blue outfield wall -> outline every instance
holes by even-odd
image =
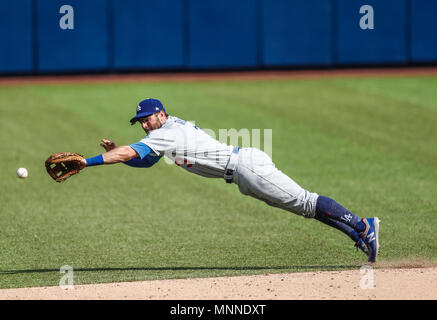
[[[412,61],[417,62],[437,62],[437,0],[411,0],[411,43],[410,52]]]
[[[15,0],[0,2],[0,74],[28,73],[104,72],[130,70],[161,70],[168,69],[183,70],[246,68],[254,69],[259,68],[392,64],[403,65],[418,63],[437,63],[437,0],[238,0],[49,0]],[[61,29],[60,20],[65,18],[65,12],[59,12],[62,5],[70,5],[74,11],[74,29]],[[372,5],[374,17],[374,28],[363,30],[360,22],[365,14],[359,10],[364,5]]]
[[[406,4],[406,0],[337,0],[337,63],[342,64],[389,64],[393,63],[400,64],[407,62],[407,49]],[[362,29],[360,26],[360,21],[368,11],[360,12],[360,8],[364,5],[370,5],[373,9],[373,29]]]
[[[331,1],[309,0],[297,0],[293,1],[285,0],[263,0],[262,6],[263,44],[262,42],[263,64],[267,66],[310,65],[329,65],[334,62],[333,51],[333,7]]]
[[[32,38],[32,7],[31,0],[17,0],[15,1],[5,1],[0,4],[0,72],[32,72],[33,66],[33,55],[34,57]]]
[[[37,0],[37,47],[38,49],[37,70],[43,72],[84,71],[105,70],[109,68],[109,63],[108,12],[108,1],[104,0],[94,0],[90,1],[78,0]],[[66,4],[70,5],[74,10],[74,30],[63,30],[60,26],[60,19],[64,14],[59,13],[61,7]]]
[[[183,10],[183,0],[163,0],[155,1],[133,0],[113,0],[113,31],[114,61],[113,67],[117,69],[156,68],[179,68],[184,66],[184,40],[183,35],[184,29]]]
[[[257,0],[240,0],[236,1],[232,0],[189,0],[188,7],[188,55],[187,68],[193,68],[248,67],[256,67],[258,62],[257,21]]]

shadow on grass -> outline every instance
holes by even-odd
[[[91,272],[114,271],[197,271],[206,270],[214,271],[212,270],[225,271],[239,271],[262,270],[268,271],[275,270],[287,270],[294,271],[292,270],[300,271],[304,270],[307,271],[314,270],[318,271],[329,270],[340,270],[355,269],[361,267],[358,265],[305,265],[301,266],[247,266],[225,267],[152,267],[127,267],[123,268],[119,267],[85,268],[73,268],[74,272]],[[0,270],[0,276],[3,275],[35,273],[60,272],[60,269],[30,269],[28,270]]]

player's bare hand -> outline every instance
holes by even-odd
[[[107,152],[115,148],[116,148],[116,147],[115,143],[111,141],[106,139],[101,139],[102,143],[100,144]]]

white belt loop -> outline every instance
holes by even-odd
[[[225,169],[224,178],[227,183],[232,183],[233,181],[233,175],[237,165],[238,161],[238,154],[240,149],[239,147],[235,147],[232,152],[229,159],[228,164],[227,164]]]

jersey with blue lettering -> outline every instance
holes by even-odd
[[[141,160],[150,154],[159,157],[165,156],[178,165],[191,172],[206,177],[216,177],[223,178],[224,173],[229,157],[233,150],[233,146],[229,146],[218,141],[190,122],[178,118],[173,116],[169,116],[165,123],[161,127],[150,132],[139,142],[130,146],[139,154]]]

